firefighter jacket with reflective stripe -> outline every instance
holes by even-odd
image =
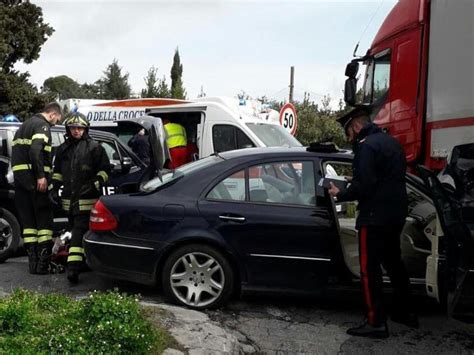
[[[101,194],[102,186],[109,180],[110,168],[110,162],[104,149],[100,144],[89,137],[86,131],[81,139],[75,139],[70,137],[62,144],[59,147],[56,154],[53,175],[53,186],[57,191],[63,184],[63,188],[61,196],[63,209],[73,215],[85,213],[89,213],[93,205]]]
[[[12,144],[12,170],[14,174],[14,180],[16,184],[29,191],[36,190],[36,180],[44,177],[49,178],[51,170],[51,139],[50,124],[43,115],[37,114],[24,122],[16,132]]]
[[[166,136],[168,148],[172,149],[173,148],[187,145],[187,141],[186,132],[185,128],[181,125],[176,123],[168,123],[164,125],[164,127],[166,132]]]

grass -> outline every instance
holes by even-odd
[[[0,299],[0,353],[13,354],[69,353],[80,354],[159,354],[173,343],[173,339],[164,328],[155,322],[150,322],[149,315],[140,306],[137,298],[116,292],[99,293],[95,292],[81,300],[74,300],[66,296],[55,294],[41,294],[29,291],[18,289],[9,297]]]

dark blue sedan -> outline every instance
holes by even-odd
[[[198,309],[223,305],[234,292],[262,290],[318,291],[327,285],[344,283],[355,285],[359,277],[358,242],[354,216],[337,212],[338,207],[325,188],[325,178],[340,180],[351,173],[352,155],[344,151],[322,152],[299,148],[253,148],[216,154],[165,173],[143,184],[139,193],[102,197],[91,213],[90,229],[84,240],[88,262],[92,269],[108,276],[151,285],[161,285],[166,296],[175,303]],[[444,257],[438,248],[433,248],[440,238],[440,231],[436,232],[437,216],[435,202],[421,180],[407,175],[407,186],[410,202],[410,212],[402,238],[403,256],[413,283],[423,285],[429,296],[439,298],[444,294],[438,286],[439,259]]]

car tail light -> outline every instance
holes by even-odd
[[[100,199],[94,205],[91,211],[90,216],[89,225],[89,229],[93,231],[109,231],[113,230],[117,228],[117,220],[113,215],[106,207]]]

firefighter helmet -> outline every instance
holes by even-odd
[[[88,128],[90,124],[86,117],[83,114],[76,112],[73,115],[66,120],[65,125],[67,127],[79,127]]]

